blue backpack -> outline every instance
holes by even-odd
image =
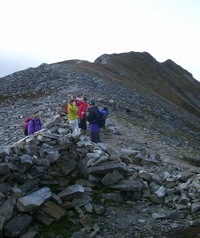
[[[98,116],[98,126],[101,128],[105,127],[105,121],[108,115],[108,108],[104,108],[101,110],[99,110],[98,114],[97,118]]]
[[[92,117],[90,116],[86,116],[86,120],[91,124],[97,124],[100,128],[105,127],[105,121],[108,114],[108,110],[109,109],[105,108],[101,110],[100,110],[96,107],[92,108],[90,110],[95,112]]]

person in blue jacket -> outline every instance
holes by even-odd
[[[89,100],[88,107],[88,113],[86,117],[86,119],[89,123],[90,137],[92,142],[96,143],[101,142],[100,133],[100,128],[98,124],[98,116],[99,110],[97,106],[96,106],[94,101],[92,99],[90,102]]]

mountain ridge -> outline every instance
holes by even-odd
[[[200,83],[193,78],[191,74],[170,60],[163,63],[159,63],[148,53],[131,52],[121,54],[103,55],[96,59],[94,63],[78,60],[72,60],[60,62],[52,64],[43,64],[36,68],[29,68],[26,70],[20,71],[0,79],[0,84],[1,90],[0,94],[1,106],[6,108],[5,114],[10,110],[11,116],[14,110],[16,110],[17,119],[13,118],[10,127],[17,123],[16,138],[20,138],[22,118],[30,116],[35,107],[50,107],[50,109],[55,111],[58,106],[62,107],[63,101],[67,101],[71,95],[84,95],[89,98],[93,98],[98,101],[99,106],[110,106],[109,100],[114,101],[117,112],[121,114],[125,121],[130,121],[134,128],[135,124],[139,124],[141,129],[148,126],[149,130],[156,130],[153,134],[159,133],[164,138],[165,135],[169,136],[174,135],[179,142],[184,139],[178,133],[186,133],[189,141],[194,143],[196,149],[199,139],[199,119],[200,113],[198,101],[199,102]],[[2,120],[1,127],[2,135],[9,134],[10,129],[5,133],[4,125],[6,120],[6,116]],[[6,140],[15,140],[8,135]],[[4,138],[0,140],[5,144]],[[14,109],[9,109],[10,104]],[[170,78],[171,74],[176,76]],[[180,82],[184,82],[183,86]],[[177,136],[175,131],[178,131]],[[166,64],[169,66],[162,66]]]
[[[95,63],[101,64],[109,70],[115,70],[115,73],[121,76],[132,80],[136,83],[141,85],[142,83],[143,88],[146,88],[150,91],[154,91],[158,94],[178,105],[185,108],[189,108],[191,112],[197,110],[199,116],[200,95],[199,97],[200,86],[199,82],[192,77],[192,74],[175,63],[171,60],[168,60],[163,63],[159,63],[148,53],[129,52],[131,53],[115,54],[110,56],[110,61],[108,61],[108,55],[101,56],[95,60]],[[123,65],[121,56],[125,62],[124,66]],[[105,64],[105,56],[108,63]],[[146,60],[149,63],[145,64]],[[126,63],[128,60],[129,58],[129,63]],[[128,64],[131,67],[127,67]],[[190,108],[191,106],[195,108]],[[116,66],[119,65],[119,67]],[[136,75],[139,74],[139,76]]]

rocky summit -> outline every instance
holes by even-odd
[[[134,237],[138,238],[145,237],[173,237],[198,237],[200,232],[199,225],[200,196],[199,189],[200,172],[199,168],[200,160],[200,83],[193,78],[192,74],[171,60],[161,63],[157,62],[149,53],[130,52],[121,54],[103,55],[96,59],[94,63],[77,60],[73,60],[49,64],[43,64],[36,68],[29,68],[0,79],[0,123],[0,181],[0,237],[13,237],[28,238],[45,237],[66,238],[90,237],[103,238]],[[90,141],[89,132],[84,135],[76,136],[68,123],[67,116],[64,111],[64,106],[72,95],[83,95],[90,99],[94,99],[99,108],[106,106],[110,109],[105,128],[101,131],[102,143],[94,144]],[[24,119],[31,116],[36,109],[42,113],[43,129],[32,136],[24,136],[22,127]]]

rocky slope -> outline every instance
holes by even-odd
[[[192,104],[187,103],[187,111],[179,105],[180,100],[174,101],[177,97],[180,99],[178,92],[183,90],[175,90],[170,82],[167,84],[165,78],[158,83],[159,88],[157,88],[156,79],[154,81],[153,87],[149,87],[149,71],[147,72],[145,80],[144,76],[138,83],[138,77],[129,78],[117,75],[110,70],[105,69],[102,65],[76,60],[78,61],[68,61],[50,65],[44,64],[36,68],[31,68],[0,79],[1,118],[0,129],[2,135],[0,139],[1,144],[11,143],[21,138],[22,134],[21,125],[24,118],[31,115],[35,108],[39,108],[42,112],[44,121],[51,116],[57,113],[58,107],[62,107],[71,95],[85,95],[89,98],[93,98],[98,102],[99,106],[111,106],[111,118],[117,121],[118,126],[121,124],[130,131],[136,128],[150,141],[169,145],[170,147],[186,151],[181,155],[187,158],[198,159],[199,151],[199,108],[194,104],[198,100],[200,88],[199,83],[194,79],[188,81],[190,92],[195,99]],[[149,64],[146,59],[142,65],[136,68],[142,72],[145,71]],[[162,87],[166,92],[163,96],[163,91],[159,93],[154,91]],[[173,98],[170,93],[170,98],[166,100],[166,96],[173,89],[174,94]],[[182,96],[181,104],[188,102],[188,98]],[[127,65],[134,65],[132,58],[128,61]],[[176,78],[169,78],[176,84],[178,84]],[[127,58],[123,55],[121,62]],[[115,67],[118,71],[121,66]],[[129,72],[132,67],[129,66]],[[115,55],[109,58],[115,57]]]
[[[139,88],[153,94],[159,95],[177,105],[189,111],[199,115],[200,106],[199,86],[199,82],[193,78],[191,74],[180,66],[175,63],[171,60],[167,60],[166,62],[162,63],[157,62],[150,54],[146,52],[142,53],[136,52],[131,52],[129,53],[109,55],[103,55],[98,58],[95,63],[99,64],[104,68],[116,75],[117,75],[126,82],[130,84],[128,85],[133,88]]]
[[[192,170],[194,174],[198,174],[198,170],[200,156],[199,145],[200,136],[199,101],[200,84],[185,70],[171,61],[160,64],[147,53],[137,53],[131,52],[127,54],[113,55],[104,55],[97,59],[94,64],[80,60],[62,62],[50,65],[44,64],[36,68],[30,68],[0,79],[0,99],[1,105],[0,116],[1,145],[12,144],[23,137],[22,122],[24,118],[31,115],[35,108],[41,110],[44,122],[61,112],[64,105],[71,95],[83,95],[96,100],[99,107],[108,106],[110,110],[110,115],[108,119],[108,130],[102,132],[102,138],[105,145],[113,147],[118,154],[127,149],[140,151],[143,155],[159,155],[160,163],[156,166],[147,166],[148,173],[156,173],[156,171],[166,171],[173,175],[177,171]],[[115,230],[118,229],[119,238],[127,230],[127,237],[141,237],[148,229],[150,235],[161,235],[151,231],[156,220],[147,215],[158,211],[163,212],[163,207],[140,201],[135,202],[129,199],[122,207],[116,206],[115,202],[109,205],[102,219],[98,217],[98,222],[101,226],[101,232],[96,235],[100,237],[118,237]],[[180,218],[177,223],[173,221],[169,222],[168,218],[157,223],[156,227],[163,226],[162,231],[166,232],[174,227],[181,227],[190,226],[193,219],[186,219]],[[119,218],[123,215],[128,222],[124,222]]]

